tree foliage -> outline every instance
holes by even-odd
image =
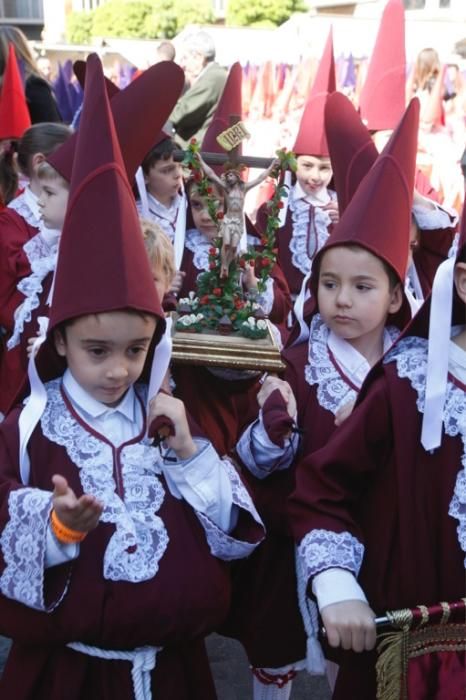
[[[277,26],[288,20],[291,15],[296,12],[304,12],[308,9],[303,0],[255,0],[255,3],[250,0],[229,0],[227,10],[226,21],[228,25],[245,26]]]
[[[93,17],[91,12],[76,12],[70,14],[67,19],[66,36],[68,42],[74,44],[86,44],[90,43],[92,30]]]
[[[67,40],[74,43],[89,43],[92,37],[146,38],[172,38],[190,23],[207,24],[214,21],[214,17],[211,0],[108,0],[110,1],[92,11],[73,13],[69,16],[67,26]]]

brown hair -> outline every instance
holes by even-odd
[[[22,61],[25,71],[26,77],[32,74],[40,76],[41,74],[37,66],[25,35],[19,28],[9,25],[2,25],[0,28],[0,77],[4,74],[8,58],[9,49],[9,45],[13,43],[17,59]]]
[[[69,138],[73,132],[72,128],[62,123],[47,122],[44,122],[33,125],[25,131],[18,143],[18,164],[21,170],[25,175],[30,176],[30,164],[32,156],[38,153],[41,153],[46,156],[53,152]]]
[[[176,273],[173,245],[168,237],[159,225],[150,220],[140,217],[141,229],[147,254],[149,259],[152,264],[162,269],[167,278],[169,285],[173,280]]]
[[[414,66],[412,79],[414,92],[417,90],[426,90],[431,91],[436,78],[440,70],[441,66],[438,54],[436,50],[432,48],[424,48],[418,55]]]

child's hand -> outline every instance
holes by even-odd
[[[336,426],[340,426],[351,414],[353,410],[355,405],[355,401],[350,401],[345,404],[336,411],[335,416],[335,422],[334,420]]]
[[[267,399],[274,390],[278,389],[282,395],[287,405],[287,410],[291,418],[296,418],[297,408],[296,400],[290,386],[286,381],[282,380],[275,376],[269,375],[265,380],[260,390],[257,395],[257,400],[261,408],[263,407]]]
[[[249,265],[247,264],[244,270],[243,275],[243,279],[242,277],[244,287],[248,291],[257,290],[258,284],[258,279],[255,274],[255,268],[254,261],[251,261]]]
[[[168,437],[164,441],[167,446],[175,451],[178,459],[183,460],[188,459],[198,452],[197,448],[192,438],[189,427],[183,402],[170,395],[161,392],[150,401],[149,407],[148,424],[149,426],[157,416],[165,416],[171,420],[175,430],[175,434]]]
[[[328,213],[332,224],[336,224],[339,222],[340,216],[337,202],[333,200],[321,208]]]
[[[182,271],[177,271],[173,280],[169,291],[174,294],[178,294],[181,290],[186,273]]]
[[[67,527],[73,530],[87,533],[94,529],[98,524],[100,516],[103,510],[103,505],[92,495],[84,494],[78,499],[65,478],[59,475],[53,475],[52,480],[54,485],[53,498],[53,507],[60,521]]]
[[[376,641],[375,615],[367,603],[357,600],[350,600],[328,605],[322,609],[321,614],[328,642],[331,647],[341,647],[346,650],[352,650],[356,652],[368,651],[374,648]]]

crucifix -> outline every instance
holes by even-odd
[[[215,184],[224,195],[225,205],[224,217],[221,221],[219,233],[222,240],[221,257],[221,277],[227,278],[230,264],[237,256],[238,248],[244,228],[244,206],[246,193],[251,189],[259,184],[269,176],[279,163],[278,159],[267,160],[268,166],[257,178],[246,183],[241,177],[240,171],[239,154],[241,141],[249,135],[238,116],[231,116],[229,128],[217,137],[218,143],[229,152],[223,159],[227,163],[225,172],[219,177],[206,161],[206,157],[212,154],[198,154],[199,160],[205,176]],[[246,159],[241,157],[242,162]]]

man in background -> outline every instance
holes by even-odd
[[[185,71],[186,80],[189,86],[184,95],[180,98],[169,119],[174,133],[174,139],[184,148],[193,137],[201,142],[215,112],[216,107],[223,90],[227,75],[227,71],[215,62],[215,45],[211,36],[204,31],[200,31],[195,34],[188,36],[184,45],[183,67]]]

